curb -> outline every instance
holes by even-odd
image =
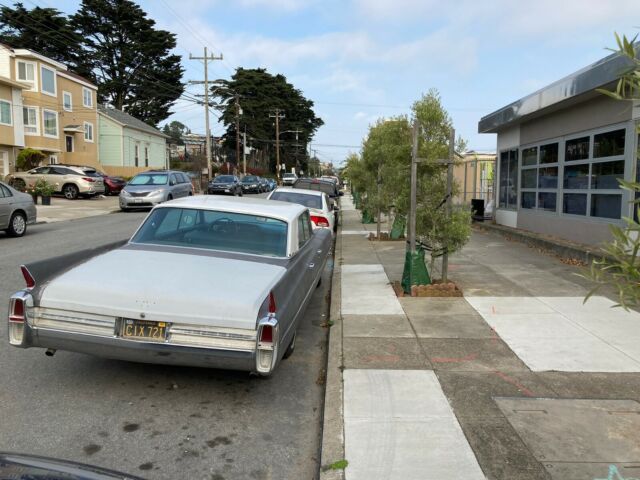
[[[595,259],[600,259],[607,256],[599,248],[567,242],[561,240],[548,238],[536,233],[495,224],[482,222],[474,222],[473,226],[483,230],[493,232],[531,246],[545,250],[567,260],[578,259],[589,265]]]
[[[344,441],[343,394],[343,382],[342,373],[343,367],[341,300],[341,276],[342,250],[341,227],[339,227],[336,236],[336,243],[334,255],[334,267],[332,275],[331,298],[329,317],[329,321],[333,322],[329,329],[329,343],[328,352],[326,386],[324,406],[320,469],[320,480],[344,480],[345,474],[343,469],[335,470],[328,468],[328,466],[345,458]]]

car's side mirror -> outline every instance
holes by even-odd
[[[339,196],[344,196],[344,192],[343,191],[339,191]]]
[[[169,184],[170,186],[174,186],[176,183],[175,181],[171,180],[170,180]]]

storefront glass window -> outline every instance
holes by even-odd
[[[575,139],[567,140],[565,144],[565,162],[572,161],[584,160],[589,158],[589,154],[590,136]]]

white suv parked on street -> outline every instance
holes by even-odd
[[[283,185],[288,186],[292,186],[298,178],[296,174],[294,173],[284,173],[282,180]]]
[[[33,186],[37,181],[42,179],[54,187],[54,193],[61,193],[68,199],[75,199],[79,196],[85,196],[92,197],[105,192],[104,185],[102,176],[98,174],[95,168],[84,166],[64,165],[53,164],[35,168],[26,172],[16,172],[9,177],[8,182],[12,187],[18,190],[23,191]]]

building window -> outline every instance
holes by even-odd
[[[0,100],[0,124],[11,126],[12,124],[12,104],[9,102],[4,100]]]
[[[139,147],[140,146],[136,145],[134,147],[134,163],[137,168],[139,165]]]
[[[84,140],[91,143],[94,141],[94,137],[93,124],[89,122],[84,122]]]
[[[569,162],[589,159],[590,136],[583,137],[569,140],[565,141],[565,162]]]
[[[585,216],[587,208],[587,194],[581,193],[565,193],[563,196],[563,213],[575,215],[580,215]]]
[[[499,195],[499,208],[517,209],[518,173],[518,149],[511,149],[500,153]]]
[[[145,147],[144,151],[145,157],[145,166],[148,167],[149,165],[148,147]]]
[[[24,131],[26,135],[39,135],[39,122],[38,111],[37,107],[32,107],[24,106],[23,109],[23,117]]]
[[[585,189],[589,189],[589,163],[585,164],[565,166],[564,169],[564,179],[563,186],[565,190]]]
[[[82,90],[83,94],[83,106],[88,108],[92,108],[93,106],[93,98],[92,91],[89,89],[85,87],[84,86]]]
[[[596,163],[592,163],[591,184],[591,188],[596,189],[615,189],[619,188],[619,184],[618,179],[622,179],[624,175],[625,160],[619,160],[619,161]]]
[[[42,93],[53,96],[57,96],[56,85],[56,71],[48,67],[41,65],[40,71],[41,79],[41,87]]]
[[[591,217],[598,217],[615,219],[619,219],[621,214],[621,204],[622,196],[617,194],[591,194]]]
[[[43,109],[43,126],[44,136],[54,138],[58,138],[58,119],[56,111]]]
[[[549,211],[555,211],[556,207],[556,200],[558,184],[558,143],[556,142],[522,149],[522,159],[523,163],[521,173],[521,198],[520,207],[524,209],[539,209]]]
[[[18,60],[17,63],[17,78],[19,81],[31,84],[31,90],[35,90],[35,62],[30,62]]]
[[[72,94],[69,92],[64,91],[63,94],[63,109],[66,111],[71,112],[72,110]]]
[[[625,130],[623,129],[613,131],[594,135],[594,141],[593,143],[594,147],[593,158],[599,158],[624,155],[625,143]]]

